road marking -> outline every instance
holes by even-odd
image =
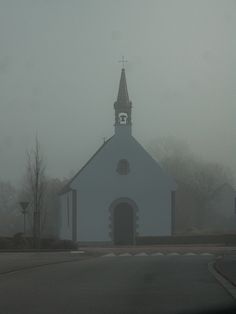
[[[134,256],[139,257],[144,256],[142,257],[153,256],[206,256],[211,257],[209,256],[214,256],[214,254],[206,252],[202,253],[198,252],[198,253],[191,252],[183,253],[174,252],[166,253],[159,252],[149,253],[144,252],[136,253],[132,253],[128,252],[116,254],[113,252],[102,255],[102,257],[127,257]],[[77,251],[73,252],[76,253],[76,252]]]
[[[133,256],[148,256],[148,254],[144,252],[140,252],[142,253],[138,253]]]
[[[113,257],[117,256],[113,253],[108,253],[108,254],[101,256],[104,257]]]
[[[86,252],[84,251],[70,251],[71,254],[84,254]]]

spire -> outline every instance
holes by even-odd
[[[114,104],[115,114],[115,133],[120,132],[121,128],[123,130],[127,129],[131,135],[131,112],[132,104],[130,100],[129,99],[128,90],[126,80],[126,76],[125,74],[124,63],[121,71],[121,75],[119,85],[117,100]]]
[[[128,93],[127,85],[126,80],[125,70],[126,69],[122,68],[121,75],[120,79],[119,88],[117,99],[117,103],[118,105],[123,107],[130,106],[129,98]]]

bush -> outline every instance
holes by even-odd
[[[56,240],[51,243],[51,247],[49,248],[54,249],[77,249],[78,247],[78,245],[74,242],[70,240]]]
[[[27,237],[22,233],[16,233],[12,238],[2,237],[0,237],[0,250],[17,249],[17,250],[32,249],[34,248],[34,242],[32,237]],[[78,249],[78,245],[74,242],[70,240],[65,240],[45,239],[41,239],[40,248],[43,249],[54,250],[58,249],[63,250],[74,250]]]
[[[13,245],[13,241],[11,239],[5,238],[0,238],[0,249],[12,249]]]
[[[18,233],[16,233],[13,237],[13,247],[16,249],[28,249],[32,247],[32,244],[30,239],[26,238],[24,234],[20,232]]]
[[[55,242],[55,239],[42,238],[40,241],[40,248],[43,249],[51,249],[52,243]]]

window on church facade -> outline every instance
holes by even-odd
[[[127,175],[129,173],[130,169],[128,161],[125,159],[123,159],[119,161],[117,167],[117,172],[121,175]]]

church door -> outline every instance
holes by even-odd
[[[127,203],[120,203],[114,208],[113,215],[113,238],[114,244],[119,245],[125,245],[134,244],[134,211],[131,205]]]

